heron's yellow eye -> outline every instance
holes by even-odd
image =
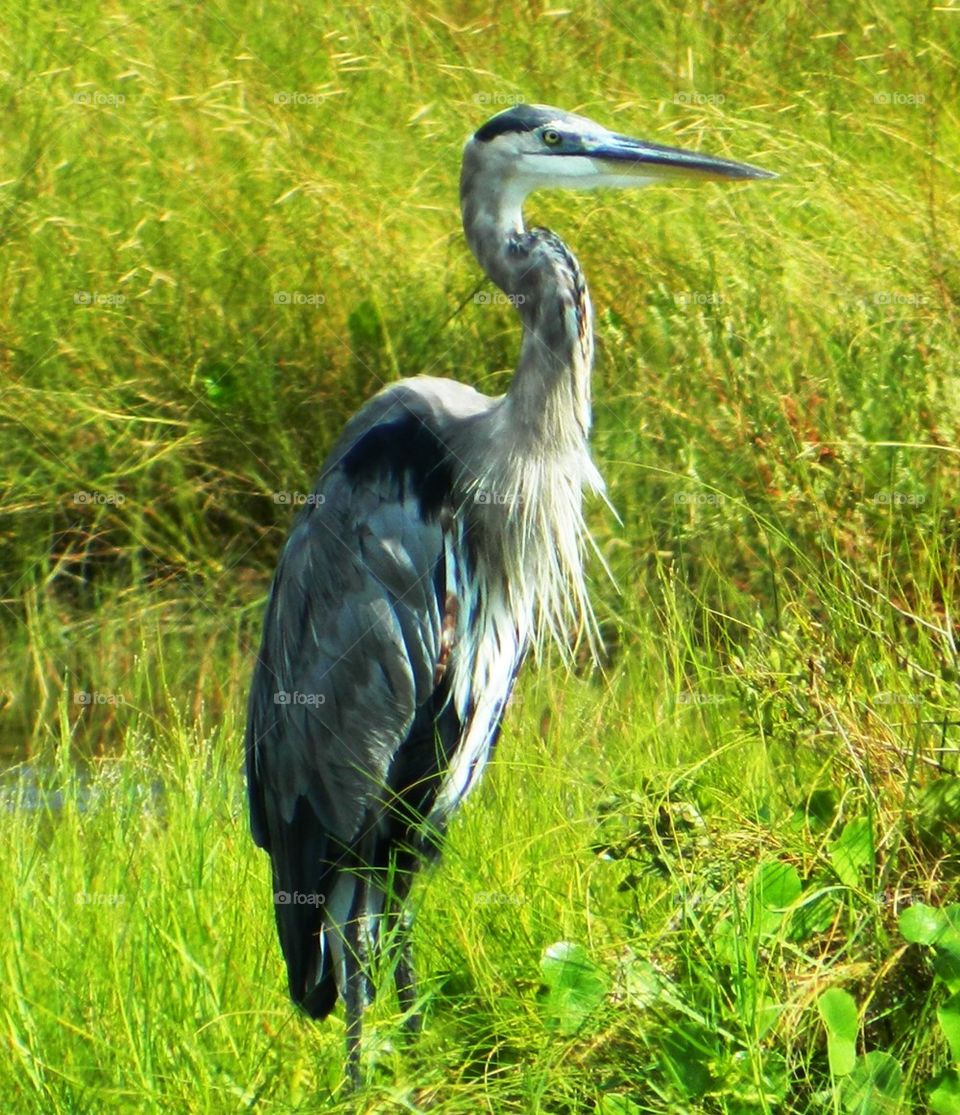
[[[543,141],[548,145],[555,146],[561,142],[561,137],[559,132],[553,129],[546,129],[542,134]]]

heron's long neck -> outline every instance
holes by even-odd
[[[519,362],[505,400],[506,416],[519,447],[525,444],[542,451],[544,446],[564,451],[585,449],[590,423],[590,378],[593,354],[592,314],[586,284],[578,263],[559,237],[545,229],[524,229],[519,197],[507,189],[495,192],[471,189],[469,183],[462,191],[461,198],[464,226],[468,242],[484,271],[515,305],[524,326]]]
[[[478,553],[483,561],[489,550],[489,569],[503,580],[511,614],[519,619],[523,641],[530,633],[538,646],[549,636],[563,649],[572,630],[581,629],[595,648],[596,630],[583,573],[583,551],[588,538],[582,507],[584,489],[601,492],[604,485],[589,456],[590,378],[593,351],[590,303],[580,266],[559,238],[546,229],[524,229],[520,205],[522,197],[471,174],[466,166],[460,196],[468,243],[486,273],[514,303],[525,327],[517,369],[502,403],[490,411],[486,437],[462,447],[461,455],[477,491],[490,490],[485,503],[478,504]]]

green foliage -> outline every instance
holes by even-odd
[[[957,683],[960,275],[956,172],[960,23],[946,4],[598,5],[280,5],[263,12],[226,0],[214,6],[42,5],[7,12],[0,152],[0,465],[5,481],[0,529],[0,749],[16,767],[1,780],[0,1108],[13,1111],[410,1111],[544,1113],[960,1112],[957,997],[960,992],[960,788]],[[388,977],[369,1019],[365,1090],[356,1104],[342,1096],[342,1019],[310,1026],[289,1006],[272,919],[267,861],[248,838],[239,765],[245,693],[271,570],[295,507],[347,417],[382,384],[413,372],[455,377],[493,394],[504,389],[519,343],[512,308],[473,297],[486,290],[460,235],[455,186],[464,134],[517,97],[580,109],[623,131],[753,161],[781,172],[777,183],[530,199],[530,221],[558,229],[582,260],[598,315],[593,447],[621,521],[594,505],[590,525],[617,586],[595,564],[593,592],[606,642],[603,669],[544,661],[524,672],[492,769],[451,830],[444,860],[418,890],[415,941],[428,1026],[416,1045],[404,1044]]]
[[[948,1044],[954,1062],[960,1065],[960,993],[955,993],[937,1008],[937,1018]]]
[[[856,888],[861,884],[861,874],[865,869],[874,865],[874,853],[871,824],[868,818],[860,818],[849,822],[844,828],[838,839],[832,842],[829,851],[830,861],[840,881],[847,887]]]
[[[790,913],[790,908],[800,896],[802,889],[800,877],[792,865],[775,861],[761,865],[754,876],[748,892],[748,914],[746,928],[754,936],[760,938],[777,935]]]
[[[850,1074],[844,1082],[841,1091],[844,1110],[853,1115],[894,1115],[901,1111],[902,1087],[902,1071],[895,1058],[881,1051],[871,1051],[858,1059]]]
[[[904,1091],[904,1075],[898,1059],[888,1052],[874,1049],[858,1056],[856,1050],[859,1032],[859,1016],[855,1000],[849,993],[839,988],[832,988],[819,995],[817,1006],[826,1031],[830,1071],[833,1077],[842,1078],[839,1092],[844,1110],[859,1115],[879,1115],[901,1111]],[[934,954],[933,969],[952,994],[936,1008],[936,1017],[955,1066],[943,1070],[931,1082],[926,1095],[931,1109],[941,1115],[951,1115],[958,1110],[959,1089],[956,1067],[960,1062],[960,994],[957,990],[960,908],[956,905],[938,909],[919,902],[902,911],[899,920],[900,932],[908,942],[931,948]],[[856,821],[845,826],[843,838],[849,844],[849,835]],[[857,843],[862,843],[862,836],[857,836]]]
[[[947,1070],[940,1078],[933,1089],[929,1092],[928,1099],[930,1110],[937,1115],[960,1115],[960,1077],[955,1070]]]
[[[914,943],[931,947],[933,951],[933,971],[952,993],[960,992],[960,905],[955,904],[939,909],[931,908],[921,902],[905,910],[900,919],[900,930],[906,940]]]
[[[607,987],[604,973],[592,960],[583,946],[570,942],[559,942],[547,947],[541,959],[540,968],[546,994],[542,1003],[546,1021],[561,1034],[575,1034],[605,998]]]
[[[831,988],[819,997],[817,1005],[827,1033],[830,1072],[835,1076],[846,1076],[852,1072],[856,1059],[856,1042],[859,1029],[859,1022],[856,1004],[851,995],[839,988]]]

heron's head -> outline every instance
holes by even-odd
[[[638,187],[661,181],[685,178],[718,179],[769,179],[777,175],[748,164],[640,140],[611,131],[589,119],[550,106],[521,104],[508,108],[489,119],[468,141],[464,161],[464,171],[496,182],[508,201],[518,202],[538,188],[559,188]]]

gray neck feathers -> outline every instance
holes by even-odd
[[[595,626],[583,574],[583,550],[589,538],[582,511],[582,490],[603,491],[603,483],[589,456],[590,379],[593,351],[591,308],[585,282],[576,260],[557,236],[545,229],[524,229],[521,191],[509,181],[495,180],[465,161],[460,193],[466,239],[484,271],[513,302],[524,326],[518,366],[505,397],[490,413],[485,435],[464,447],[473,489],[480,499],[474,505],[481,540],[479,556],[490,547],[490,568],[506,571],[502,589],[513,614],[527,617],[526,631],[537,646],[550,637],[566,650],[572,631],[579,630],[595,645]]]
[[[461,183],[461,207],[466,238],[482,269],[515,305],[523,324],[524,332],[518,367],[506,397],[513,414],[518,438],[528,437],[540,450],[545,443],[569,448],[586,441],[590,424],[590,378],[593,354],[592,311],[582,270],[560,238],[546,229],[525,230],[522,215],[523,193],[512,180],[495,180],[472,160],[466,158]]]

